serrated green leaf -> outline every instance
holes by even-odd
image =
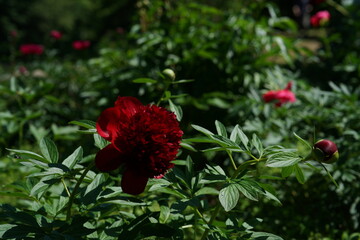
[[[55,144],[52,140],[46,137],[40,141],[40,150],[45,158],[51,162],[53,163],[57,163],[59,158],[59,153]]]
[[[266,164],[268,167],[286,167],[291,166],[296,164],[302,160],[303,159],[296,154],[297,153],[291,152],[280,152],[270,156],[267,161]]]
[[[150,78],[138,78],[136,79],[135,79],[131,82],[136,83],[155,83],[158,81]]]
[[[305,178],[302,170],[297,163],[295,166],[294,164],[295,174],[295,175],[299,183],[304,184],[305,182]]]
[[[227,132],[226,128],[220,121],[216,120],[215,123],[216,128],[217,132],[217,134],[223,137],[227,138]]]
[[[219,200],[221,204],[225,210],[227,212],[231,210],[237,205],[239,198],[239,191],[235,184],[231,184],[220,190],[219,196]]]
[[[63,161],[62,164],[66,166],[70,169],[72,169],[76,164],[82,160],[83,155],[83,151],[82,147],[78,147],[76,150]]]
[[[88,129],[92,129],[96,128],[96,122],[88,120],[78,120],[76,121],[72,121],[68,123],[71,124],[72,124],[80,126]]]
[[[183,112],[181,107],[176,105],[169,99],[168,101],[169,101],[170,110],[174,113],[175,113],[177,120],[180,122],[183,116]]]

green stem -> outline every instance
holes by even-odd
[[[66,221],[68,221],[70,219],[71,215],[71,210],[73,202],[77,193],[79,187],[85,177],[89,171],[94,165],[94,162],[93,162],[88,165],[88,166],[84,171],[79,179],[72,192],[69,198],[69,200],[67,210]]]
[[[332,0],[326,0],[326,4],[327,3],[331,6],[333,7],[342,14],[346,16],[350,15],[349,14],[349,13],[344,7]]]
[[[62,177],[61,181],[63,185],[68,196],[70,197],[71,195],[64,180]]]
[[[339,186],[335,180],[325,166],[326,165],[324,165],[321,163],[320,162],[321,165],[325,170],[327,174],[331,180],[335,185],[338,189]]]
[[[253,159],[255,160],[250,160],[245,162],[240,165],[231,177],[231,179],[233,179],[237,177],[240,172],[244,170],[247,166],[253,163],[259,162],[259,160],[257,159]]]
[[[166,82],[165,88],[163,94],[162,95],[156,104],[158,106],[159,106],[165,96],[165,94],[169,88],[171,84],[171,82]]]
[[[237,170],[237,167],[235,162],[230,151],[226,151],[229,157],[235,171]]]
[[[214,211],[208,223],[208,225],[211,225],[215,219],[219,212],[221,207],[219,200]],[[208,227],[204,232],[201,238],[201,240],[205,240],[210,230]]]

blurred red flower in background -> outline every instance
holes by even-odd
[[[291,102],[295,102],[296,100],[295,94],[291,91],[292,86],[292,82],[289,82],[284,90],[273,90],[269,91],[264,94],[263,95],[263,99],[266,103],[271,102],[275,102],[275,106],[279,107],[286,103]]]
[[[76,50],[83,50],[89,48],[91,44],[90,41],[86,40],[76,40],[78,41],[74,41],[72,44],[73,48]]]
[[[37,44],[24,44],[20,46],[20,52],[24,55],[41,55],[43,53],[44,49],[45,48],[41,45]]]
[[[179,127],[175,114],[155,105],[142,105],[140,101],[133,97],[118,97],[114,107],[109,108],[103,111],[97,121],[96,127],[99,135],[112,143],[97,152],[95,163],[97,167],[100,171],[106,172],[114,170],[123,165],[125,169],[122,178],[121,185],[123,192],[136,195],[143,192],[149,178],[160,178],[170,169],[175,165],[171,162],[176,158],[183,133]]]
[[[310,22],[313,27],[317,27],[325,25],[330,19],[331,15],[330,14],[327,10],[323,10],[325,11],[320,11],[318,12],[310,18]]]
[[[50,36],[54,39],[58,40],[62,38],[62,33],[61,32],[56,30],[52,30],[50,33]]]

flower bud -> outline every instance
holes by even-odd
[[[324,140],[320,140],[314,144],[313,151],[313,156],[315,159],[316,160],[325,163],[333,163],[337,161],[339,157],[338,149],[335,143],[329,140],[323,139]]]
[[[168,68],[168,69],[163,70],[162,73],[165,77],[165,78],[170,80],[173,81],[174,81],[176,76],[173,70]]]

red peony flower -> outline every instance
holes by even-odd
[[[325,11],[320,11],[318,12],[310,18],[310,22],[313,27],[317,27],[322,26],[327,23],[330,19],[331,15],[330,14],[327,10],[323,10]]]
[[[264,94],[263,93],[263,98],[266,103],[271,102],[275,102],[275,106],[279,107],[288,102],[295,102],[296,100],[296,98],[294,94],[291,90],[292,84],[292,82],[289,82],[284,90],[273,90],[269,91]]]
[[[74,41],[72,44],[73,48],[76,50],[83,50],[89,48],[91,44],[90,41],[86,40],[76,40],[78,41]]]
[[[178,151],[183,133],[179,127],[179,124],[174,113],[170,112],[163,108],[153,105],[142,105],[140,101],[133,97],[118,97],[114,107],[108,108],[102,112],[97,122],[96,126],[98,134],[105,139],[111,142],[108,146],[101,150],[97,153],[95,162],[97,167],[100,171],[106,172],[114,170],[124,165],[125,170],[122,177],[121,185],[123,192],[136,195],[143,192],[149,178],[159,178],[175,165],[171,161],[175,159]]]
[[[62,33],[56,30],[52,30],[50,33],[50,36],[54,39],[58,40],[62,38]]]
[[[24,55],[41,55],[43,53],[44,49],[45,48],[41,45],[35,44],[24,44],[20,46],[20,52]]]

